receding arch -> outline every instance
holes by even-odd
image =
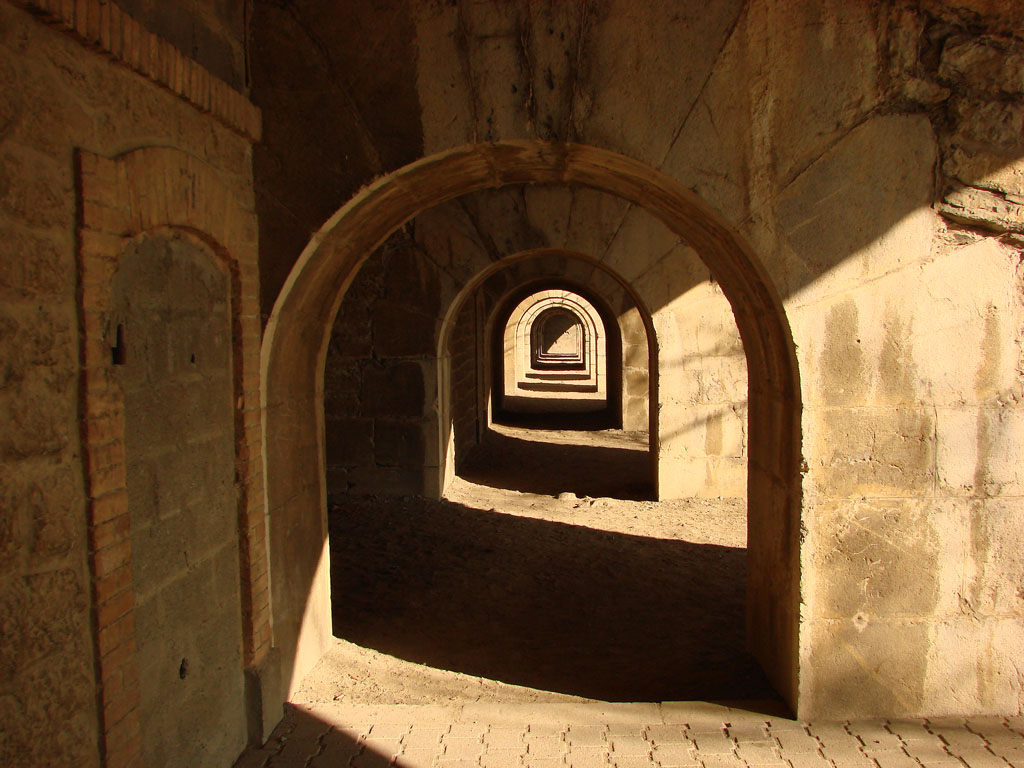
[[[281,655],[280,700],[326,649],[330,634],[324,475],[323,367],[330,328],[344,294],[362,262],[395,229],[421,211],[470,192],[516,184],[584,185],[614,195],[646,209],[695,249],[713,273],[732,306],[750,372],[749,397],[750,451],[748,477],[748,537],[749,545],[748,634],[752,650],[779,691],[795,709],[798,671],[800,469],[799,397],[798,375],[790,330],[780,300],[763,266],[719,215],[671,177],[623,155],[589,146],[524,140],[459,147],[427,157],[383,177],[367,187],[329,219],[304,250],[285,283],[266,327],[261,362],[267,505],[275,644]]]
[[[609,387],[611,397],[619,397],[620,403],[608,405],[619,418],[609,420],[609,427],[622,428],[628,399],[643,400],[644,413],[633,414],[632,429],[648,432],[652,459],[656,451],[657,419],[646,408],[646,402],[657,402],[657,375],[658,363],[653,316],[636,289],[618,273],[592,255],[563,248],[541,247],[510,254],[486,266],[464,285],[449,305],[438,336],[438,402],[439,422],[437,455],[445,457],[440,468],[439,488],[446,489],[454,474],[457,456],[454,451],[454,431],[448,428],[455,420],[452,413],[451,366],[454,357],[451,342],[457,319],[478,292],[492,293],[493,305],[485,317],[483,332],[482,390],[478,401],[472,442],[479,442],[484,429],[492,423],[495,397],[501,390],[501,361],[495,351],[507,318],[519,300],[534,293],[552,288],[567,290],[588,298],[604,321],[611,358],[624,359],[623,336],[626,328],[640,333],[647,376],[642,387],[627,391],[622,370],[610,370]],[[490,281],[516,274],[511,285],[505,284],[496,292],[488,290]],[[616,313],[629,313],[630,317],[616,324]],[[598,275],[605,288],[599,292],[593,284]],[[656,466],[652,460],[652,483],[657,476]],[[551,269],[556,262],[562,269]]]
[[[512,365],[504,364],[502,406],[512,411],[515,407],[508,399],[515,396],[533,367],[544,364],[538,357],[544,352],[534,348],[544,327],[537,327],[543,320],[565,316],[572,319],[580,329],[579,369],[588,372],[587,385],[593,385],[593,394],[602,396],[607,400],[607,373],[601,369],[605,364],[605,333],[604,324],[597,310],[586,298],[563,289],[543,291],[526,298],[515,308],[505,324],[504,343],[512,348]]]

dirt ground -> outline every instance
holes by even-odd
[[[651,502],[646,436],[613,431],[541,431],[499,426],[464,466],[443,502],[415,498],[355,497],[329,512],[335,647],[305,680],[296,703],[331,701],[386,704],[449,701],[523,702],[581,700],[627,701],[768,699],[774,696],[757,665],[744,649],[744,603],[746,579],[745,502],[741,499],[693,499]]]

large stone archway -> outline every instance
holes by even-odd
[[[749,548],[748,633],[753,651],[779,692],[796,708],[798,654],[800,475],[799,386],[792,340],[779,297],[758,260],[712,209],[667,175],[625,156],[589,146],[531,141],[516,141],[459,147],[422,159],[374,182],[333,215],[309,243],[290,274],[269,319],[264,340],[261,365],[274,646],[279,650],[280,670],[264,681],[280,701],[321,656],[331,636],[324,479],[323,367],[330,329],[344,293],[364,260],[396,228],[425,209],[475,191],[517,184],[575,185],[593,188],[643,207],[684,240],[705,260],[731,303],[742,339],[749,372]]]

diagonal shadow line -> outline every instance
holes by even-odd
[[[476,509],[452,502],[431,502],[416,498],[353,497],[329,512],[334,633],[344,639],[406,660],[486,678],[605,701],[730,700],[774,698],[774,694],[753,658],[745,650],[746,549],[636,536]]]
[[[471,482],[495,488],[554,496],[564,492],[572,492],[579,496],[643,500],[652,498],[653,491],[648,450],[591,445],[535,442],[488,430],[481,445],[475,447],[459,465],[458,474]],[[530,420],[531,414],[520,414],[518,419],[513,419],[511,414],[501,414],[501,423],[540,426],[549,429],[561,426],[576,429],[586,428],[588,422],[606,428],[601,414],[546,414],[535,414],[536,420]]]

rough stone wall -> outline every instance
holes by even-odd
[[[265,167],[265,239],[281,256],[263,278],[268,303],[313,228],[369,178],[419,156],[466,143],[522,137],[575,141],[621,152],[671,174],[718,211],[752,249],[786,308],[799,372],[803,447],[801,582],[799,709],[802,717],[1020,710],[1022,700],[1020,598],[1008,584],[1020,581],[1021,545],[1003,532],[1019,528],[1023,513],[1016,477],[1019,414],[1021,170],[1020,4],[993,0],[821,2],[641,4],[604,0],[588,3],[425,3],[384,8],[375,27],[368,3],[351,29],[320,24],[327,4],[308,3],[296,18],[318,33],[317,83],[351,63],[353,73],[369,69],[392,19],[401,31],[365,90],[352,78],[317,94],[316,114],[329,116],[313,159],[289,154],[288,175],[314,182],[299,194],[278,176],[286,167]],[[630,206],[597,194],[526,188],[480,196],[451,211],[436,231],[477,243],[479,253],[457,261],[472,273],[487,254],[555,244],[591,254],[637,285],[653,312],[694,287],[650,271],[651,255],[683,259],[685,248]],[[299,78],[284,68],[253,91],[279,129],[267,153],[284,158],[289,130],[310,131]],[[300,38],[283,36],[279,12],[266,3],[255,29],[267,50],[288,51]],[[340,125],[352,133],[334,162],[327,162]],[[792,416],[781,411],[757,415],[768,422]],[[401,130],[386,130],[402,115]]]
[[[247,744],[239,584],[237,505],[234,489],[234,430],[229,277],[210,254],[183,237],[144,237],[122,256],[114,282],[112,317],[120,331],[117,375],[124,394],[128,503],[131,514],[131,540],[141,707],[142,756],[146,765],[218,767],[231,763]]]
[[[483,387],[483,367],[484,323],[481,304],[475,295],[466,301],[455,320],[449,339],[449,349],[451,361],[451,413],[455,446],[456,471],[477,443],[481,428],[480,419],[481,406],[485,406]]]
[[[729,303],[708,273],[700,283],[696,274],[689,277],[694,286],[681,295],[667,302],[654,316],[659,345],[660,468],[659,493],[664,498],[699,496],[745,497],[747,493],[746,453],[747,402],[747,369],[742,344]],[[698,261],[684,265],[687,271],[707,271]]]
[[[405,233],[399,233],[368,259],[344,297],[332,333],[325,366],[325,435],[329,500],[339,503],[346,492],[406,495],[425,492],[425,479],[431,467],[437,467],[434,398],[437,384],[437,336],[442,308],[436,267]]]
[[[250,142],[177,96],[10,3],[0,2],[0,241],[0,360],[0,574],[0,714],[4,723],[0,737],[0,761],[6,766],[97,765],[99,761],[97,699],[91,620],[82,436],[80,432],[79,323],[77,305],[75,147],[84,147],[109,156],[146,143],[176,146],[217,166],[223,180],[243,197],[251,196]]]

